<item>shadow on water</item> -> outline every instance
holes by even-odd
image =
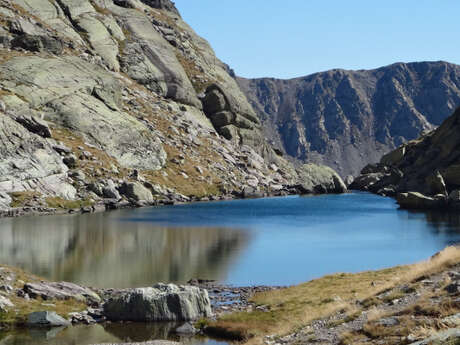
[[[181,337],[172,333],[172,330],[176,328],[179,324],[163,323],[165,324],[119,323],[112,323],[114,324],[85,326],[83,325],[66,328],[63,327],[50,329],[27,329],[5,332],[0,331],[0,345],[60,345],[64,344],[69,345],[88,345],[102,343],[144,342],[151,340],[166,340],[179,341],[186,345],[202,345],[206,344],[213,345],[224,345],[225,343],[202,337]]]
[[[417,218],[422,218],[426,221],[429,226],[431,231],[436,235],[446,235],[449,237],[453,237],[452,240],[447,240],[446,245],[456,244],[459,242],[455,239],[460,235],[460,216],[457,212],[437,211],[407,211],[411,216]]]

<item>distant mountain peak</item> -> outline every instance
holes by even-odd
[[[340,172],[342,176],[355,175],[367,164],[377,162],[382,155],[409,140],[417,138],[422,132],[436,127],[460,105],[460,66],[443,61],[429,61],[425,62],[397,63],[370,70],[353,70],[335,69],[289,80],[268,78],[250,79],[238,78],[238,82],[261,119],[267,136],[273,139],[289,156],[304,161],[324,164],[330,166]]]

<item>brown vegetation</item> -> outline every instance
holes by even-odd
[[[317,319],[326,317],[340,310],[348,311],[350,318],[357,315],[356,305],[360,305],[359,301],[363,301],[362,306],[363,310],[385,302],[376,298],[377,295],[396,286],[409,283],[416,284],[418,278],[443,271],[449,267],[460,262],[460,250],[456,247],[449,247],[444,250],[429,260],[417,264],[355,274],[342,273],[331,275],[289,288],[261,293],[254,296],[253,301],[258,305],[263,305],[269,311],[265,312],[256,311],[248,313],[237,313],[226,315],[210,325],[215,328],[238,330],[245,339],[250,339],[249,343],[261,343],[263,335],[284,335],[305,327],[313,321]],[[423,304],[413,308],[400,316],[401,320],[399,326],[394,328],[383,327],[376,321],[370,321],[365,325],[364,332],[343,334],[342,344],[358,344],[361,337],[381,338],[390,336],[399,339],[417,327],[423,326],[413,321],[409,314],[414,313],[429,313],[434,314],[438,312],[429,305]],[[447,304],[440,306],[439,315],[446,315],[460,310],[458,305]],[[389,293],[389,298],[401,296],[402,292]],[[374,319],[379,318],[374,315]]]

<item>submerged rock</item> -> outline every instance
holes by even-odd
[[[109,320],[116,321],[136,321],[140,322],[163,321],[187,321],[194,320],[204,317],[208,317],[212,315],[210,299],[206,290],[191,286],[178,286],[171,284],[158,284],[153,287],[130,290],[125,292],[120,296],[110,299],[104,306],[104,314]]]
[[[410,192],[406,193],[401,193],[397,195],[397,201],[401,208],[408,209],[431,209],[438,208],[445,204],[445,200],[436,198],[428,197],[420,193],[416,192]]]
[[[54,312],[40,311],[41,312],[36,312],[29,314],[27,324],[28,326],[37,327],[50,327],[69,326],[71,323]]]
[[[198,330],[190,323],[188,322],[175,329],[175,333],[182,335],[194,335],[198,333]]]

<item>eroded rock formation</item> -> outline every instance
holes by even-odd
[[[244,195],[245,187],[250,187],[255,195],[296,192],[292,187],[300,183],[296,168],[273,149],[262,133],[259,119],[229,71],[229,67],[217,59],[211,47],[182,20],[173,2],[166,0],[10,0],[0,0],[0,173],[0,207],[46,212],[61,208],[78,208],[87,211],[115,207],[128,203],[142,205],[162,200],[167,203],[205,198],[218,198]]]

